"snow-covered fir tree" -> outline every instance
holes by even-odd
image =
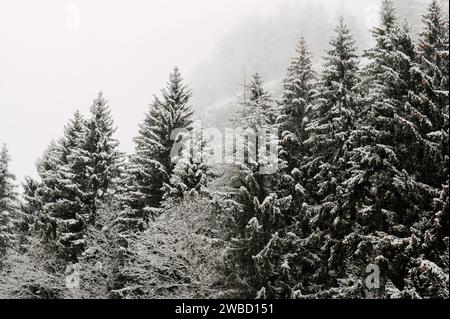
[[[61,253],[67,260],[75,260],[82,251],[84,242],[82,236],[82,230],[84,221],[82,216],[86,213],[83,209],[83,195],[82,190],[85,183],[82,167],[76,167],[74,163],[75,153],[80,152],[84,135],[85,122],[80,113],[76,112],[64,129],[64,136],[56,142],[52,143],[38,165],[38,171],[42,182],[37,184],[29,178],[25,186],[25,198],[30,215],[35,210],[43,223],[43,228],[48,230],[46,239],[51,239],[61,245]]]
[[[61,150],[57,142],[52,141],[43,154],[38,160],[36,164],[39,180],[37,189],[34,193],[33,201],[35,204],[31,206],[31,197],[29,202],[31,207],[38,207],[40,210],[36,213],[37,217],[36,220],[37,230],[42,238],[45,240],[57,240],[57,219],[53,217],[53,209],[59,198],[59,187],[61,184],[59,173],[59,169],[61,166]]]
[[[17,195],[14,184],[15,178],[9,169],[10,157],[6,145],[3,145],[0,150],[0,267],[7,249],[11,245],[14,238],[16,222],[17,222]]]
[[[114,138],[115,129],[110,108],[101,91],[94,100],[90,110],[90,118],[86,119],[85,129],[81,143],[81,147],[76,150],[72,156],[72,167],[80,170],[78,174],[84,181],[83,185],[81,190],[83,194],[83,201],[87,211],[87,220],[93,217],[102,201],[114,192],[122,161],[122,155],[118,150],[118,141]]]
[[[240,124],[243,130],[244,134],[248,134],[247,138],[237,139],[236,143],[243,143],[244,157],[236,157],[234,164],[238,171],[236,179],[239,190],[233,197],[218,201],[220,206],[229,214],[233,222],[229,224],[232,239],[229,256],[234,275],[242,286],[243,294],[249,297],[256,297],[258,292],[266,287],[270,296],[277,295],[276,288],[271,286],[272,282],[266,268],[259,267],[266,259],[259,255],[277,231],[283,228],[287,218],[285,215],[291,207],[292,197],[289,193],[284,197],[278,186],[282,174],[279,168],[269,174],[264,172],[263,167],[273,161],[278,159],[278,147],[272,148],[269,156],[266,151],[268,144],[278,142],[276,137],[269,131],[276,126],[272,116],[277,114],[269,95],[263,88],[263,84],[259,75],[255,73],[248,87],[248,101],[243,105]],[[266,138],[257,133],[266,132]]]
[[[67,254],[72,260],[76,260],[84,248],[84,242],[82,233],[84,225],[87,221],[85,206],[83,200],[83,188],[86,183],[86,178],[83,173],[85,168],[76,158],[77,154],[83,146],[83,141],[85,130],[85,121],[80,112],[77,111],[64,129],[64,135],[59,142],[60,154],[59,165],[57,173],[59,181],[57,192],[57,200],[53,205],[51,215],[58,220],[57,227],[58,240],[65,248]]]
[[[443,10],[438,1],[432,0],[423,16],[423,27],[416,50],[416,60],[411,70],[415,85],[414,90],[409,93],[413,112],[410,116],[411,122],[415,124],[422,140],[426,142],[426,147],[419,148],[418,164],[415,170],[410,170],[417,180],[430,188],[429,193],[433,190],[435,197],[429,205],[422,205],[428,212],[422,212],[419,216],[419,222],[414,224],[415,234],[422,243],[422,255],[415,254],[412,263],[415,267],[409,270],[408,284],[412,289],[416,290],[418,295],[426,297],[433,296],[448,298],[448,262],[443,260],[448,259],[449,239],[448,204],[448,186],[449,180],[448,163],[449,153],[448,138],[449,95],[448,87],[449,53],[448,16],[444,15]]]
[[[297,45],[296,49],[297,55],[292,59],[285,79],[283,83],[283,91],[281,103],[281,113],[277,120],[281,133],[281,141],[284,152],[280,156],[285,156],[288,163],[288,169],[291,170],[297,167],[300,163],[301,159],[304,155],[305,150],[302,146],[303,142],[308,138],[305,129],[307,121],[314,99],[317,94],[316,85],[316,75],[312,65],[312,54],[307,47],[306,41],[302,38]]]
[[[122,197],[123,204],[136,214],[142,217],[151,213],[152,209],[159,207],[163,194],[163,184],[169,182],[174,167],[171,156],[172,147],[179,137],[179,134],[191,127],[193,111],[189,103],[191,92],[183,82],[181,73],[176,66],[170,76],[166,87],[162,91],[162,98],[156,98],[140,127],[139,134],[134,140],[136,145],[135,152],[131,157],[125,170]]]
[[[354,127],[360,110],[360,96],[358,90],[359,80],[359,61],[354,39],[341,17],[335,30],[335,34],[330,41],[330,48],[324,58],[323,70],[318,86],[317,100],[311,111],[310,118],[306,126],[306,130],[309,136],[303,143],[308,150],[308,156],[302,166],[302,170],[306,171],[304,184],[312,198],[322,205],[324,209],[330,210],[337,215],[340,205],[338,201],[341,195],[340,184],[346,178],[349,155],[349,146],[347,142],[351,131]]]
[[[176,66],[173,71],[169,76],[169,80],[165,88],[161,92],[162,97],[159,101],[161,108],[161,112],[158,118],[159,124],[159,129],[161,130],[162,144],[164,148],[163,158],[161,160],[161,164],[165,167],[166,173],[170,176],[174,166],[171,159],[171,153],[173,145],[177,140],[178,132],[182,132],[190,128],[192,122],[193,110],[190,104],[190,100],[192,93],[190,89],[185,85],[181,72]]]
[[[306,153],[298,168],[294,169],[291,175],[296,184],[293,196],[302,198],[304,203],[299,202],[295,204],[297,208],[283,236],[279,234],[273,237],[271,243],[267,246],[265,254],[271,257],[271,263],[265,264],[279,267],[279,281],[284,284],[285,296],[295,298],[322,297],[319,293],[323,292],[325,298],[327,289],[336,285],[336,281],[342,274],[343,261],[338,258],[339,247],[343,246],[342,236],[353,216],[349,216],[344,207],[343,198],[344,188],[343,184],[350,174],[348,163],[353,146],[349,141],[350,134],[355,127],[361,108],[359,61],[354,38],[341,17],[330,41],[330,48],[324,58],[323,69],[317,85],[317,93],[306,124],[307,139],[302,143]],[[274,255],[277,249],[281,252],[281,262],[277,263]]]
[[[135,233],[144,230],[148,225],[149,220],[154,218],[162,212],[160,208],[164,193],[164,184],[169,183],[175,165],[172,161],[173,145],[191,128],[193,111],[189,103],[192,93],[184,83],[181,73],[176,66],[170,76],[166,87],[161,92],[162,98],[156,97],[140,127],[139,134],[134,140],[135,144],[135,152],[131,155],[123,173],[120,189],[120,209],[114,219],[114,228],[118,235],[119,246],[118,251],[118,266],[114,282],[115,290],[123,289],[131,279],[125,275],[126,271],[123,267],[126,263],[130,253],[127,248]]]
[[[66,126],[65,137],[56,142],[52,142],[37,164],[39,183],[28,177],[24,185],[24,203],[23,207],[25,215],[24,226],[32,224],[35,218],[35,230],[40,234],[44,241],[59,249],[55,252],[57,256],[70,261],[74,261],[83,249],[82,229],[83,225],[82,214],[83,216],[81,197],[76,191],[82,186],[74,183],[76,176],[69,171],[68,150],[64,145],[68,145],[64,140],[75,128],[73,120]]]
[[[264,87],[264,83],[262,77],[259,73],[254,73],[251,78],[245,89],[246,91],[247,99],[243,103],[243,108],[239,114],[241,122],[240,123],[243,127],[252,129],[256,131],[261,128],[271,126],[275,124],[277,116],[277,111],[274,104],[274,100]]]
[[[410,93],[414,86],[410,70],[415,57],[413,44],[407,28],[404,23],[398,21],[393,5],[390,0],[384,0],[381,15],[381,26],[373,30],[375,46],[366,52],[366,56],[371,61],[365,70],[366,76],[366,107],[359,127],[352,132],[352,142],[361,145],[354,154],[360,157],[354,163],[363,163],[372,167],[361,168],[355,170],[360,178],[374,178],[373,182],[377,184],[377,188],[372,186],[371,191],[387,191],[387,188],[394,187],[389,192],[402,194],[399,188],[409,189],[404,183],[410,182],[415,183],[404,169],[411,169],[421,164],[414,157],[417,148],[426,147],[426,143],[420,138],[420,133],[417,126],[410,120],[415,111],[410,99]],[[388,203],[392,199],[391,205],[398,205],[399,198],[393,199],[381,194],[374,194],[376,199],[385,202],[374,205],[381,209],[387,209]],[[405,208],[411,203],[408,199],[405,203]],[[371,176],[372,173],[379,177]]]
[[[357,127],[353,130],[349,141],[356,146],[349,161],[352,165],[350,178],[343,183],[345,190],[343,196],[345,209],[356,223],[351,225],[351,232],[344,232],[346,245],[335,249],[336,256],[342,261],[346,260],[354,266],[348,269],[341,268],[341,275],[349,282],[350,278],[357,278],[364,272],[364,265],[375,263],[385,275],[380,288],[375,293],[362,289],[359,293],[369,296],[385,297],[414,296],[419,294],[409,278],[416,264],[421,264],[421,243],[424,239],[423,224],[427,221],[433,198],[439,193],[437,189],[422,182],[416,173],[424,164],[419,156],[430,147],[428,141],[421,136],[420,129],[414,119],[418,114],[411,97],[415,85],[410,72],[415,56],[414,48],[407,26],[397,18],[393,4],[390,0],[384,0],[381,12],[381,25],[373,30],[375,46],[365,54],[371,60],[365,71],[366,76],[365,89],[366,96],[364,112]],[[356,287],[363,287],[359,284],[355,286],[348,285],[345,290],[349,293]]]
[[[175,165],[169,183],[165,184],[164,205],[166,207],[172,206],[174,202],[178,202],[184,198],[185,194],[194,192],[198,193],[206,187],[212,176],[212,150],[209,142],[209,138],[206,133],[201,121],[195,121],[192,126],[192,130],[188,133],[185,133],[180,143],[182,143],[179,157],[174,159]]]
[[[39,188],[39,182],[36,180],[28,176],[26,176],[22,185],[23,190],[22,195],[23,203],[22,201],[21,209],[23,213],[24,220],[22,221],[23,225],[24,231],[28,231],[31,223],[33,223],[33,220],[40,210],[41,204],[37,195],[37,192]]]
[[[48,243],[55,244],[58,248],[57,256],[69,261],[76,261],[85,248],[85,241],[83,237],[83,231],[90,222],[97,209],[112,191],[114,180],[118,175],[121,154],[117,150],[118,143],[113,137],[114,129],[110,111],[103,97],[100,93],[91,108],[91,116],[90,120],[85,120],[80,113],[76,112],[64,129],[64,136],[51,144],[38,163],[38,174],[41,180],[37,183],[30,179],[25,185],[25,209],[30,215],[36,210],[37,222],[37,230]]]
[[[429,184],[439,187],[448,180],[448,139],[449,89],[449,52],[448,17],[444,16],[443,12],[437,1],[433,0],[430,4],[426,13],[423,17],[423,27],[416,50],[416,57],[411,70],[415,85],[414,89],[410,93],[414,112],[411,116],[411,121],[417,126],[422,138],[428,141],[428,148],[420,155],[423,165],[416,166],[416,175],[420,176],[420,180]]]
[[[252,187],[243,187],[239,200],[244,211],[254,210],[254,216],[259,216],[250,220],[246,227],[247,245],[256,244],[255,250],[250,251],[253,260],[247,260],[250,264],[252,293],[259,298],[291,298],[300,292],[307,293],[314,290],[311,284],[311,279],[317,271],[319,260],[320,248],[318,239],[313,234],[310,224],[311,215],[306,204],[307,195],[303,183],[303,175],[299,169],[308,150],[302,144],[307,138],[305,127],[317,94],[315,73],[312,68],[311,55],[307,49],[305,41],[301,40],[297,46],[297,56],[293,58],[289,67],[287,76],[283,83],[283,96],[280,104],[281,110],[277,122],[282,138],[279,148],[279,171],[270,177],[271,189],[264,190],[266,195],[262,204],[259,199],[252,199]],[[258,174],[249,177],[254,177]]]
[[[121,226],[127,228],[134,228],[143,230],[155,207],[159,206],[162,195],[162,182],[167,179],[166,167],[161,163],[165,149],[163,142],[163,127],[160,127],[161,105],[155,98],[139,128],[139,135],[134,139],[135,147],[134,153],[130,155],[128,161],[125,166],[120,187],[120,200],[123,210],[118,216]]]
[[[365,96],[364,111],[361,117],[362,121],[352,133],[351,142],[361,147],[357,148],[353,154],[360,158],[352,163],[359,163],[363,161],[370,167],[355,169],[352,174],[359,174],[359,178],[367,178],[372,173],[381,175],[376,179],[377,187],[370,190],[382,191],[384,183],[391,184],[395,175],[400,181],[404,176],[397,164],[400,160],[401,152],[406,155],[407,149],[398,146],[405,143],[405,134],[410,133],[406,131],[410,122],[406,119],[405,106],[408,101],[408,93],[411,88],[410,66],[414,58],[414,49],[411,39],[404,26],[398,21],[393,4],[391,0],[383,0],[381,12],[381,24],[372,31],[375,42],[375,46],[371,49],[366,51],[365,55],[370,61],[364,71],[365,77],[364,90]],[[377,193],[374,198],[387,200],[386,196]],[[363,190],[358,190],[362,194]]]

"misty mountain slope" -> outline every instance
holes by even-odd
[[[373,0],[367,0],[354,3],[343,1],[329,14],[330,4],[326,2],[307,2],[296,5],[286,4],[280,8],[278,12],[271,16],[265,17],[254,15],[249,17],[219,41],[215,53],[210,60],[198,65],[189,78],[194,94],[193,103],[197,110],[199,117],[211,125],[222,127],[225,119],[239,99],[237,96],[242,93],[245,79],[255,72],[261,73],[265,81],[267,89],[277,98],[281,88],[281,84],[291,57],[295,54],[294,49],[300,38],[304,37],[313,55],[314,68],[318,71],[321,67],[321,60],[328,45],[327,41],[321,41],[331,33],[339,15],[342,15],[355,36],[357,46],[360,51],[369,47],[372,41],[369,29],[377,21],[379,1]],[[412,34],[415,38],[421,27],[421,15],[429,1],[423,0],[396,0],[395,4],[400,17],[406,18],[410,26]],[[442,1],[444,10],[448,15],[448,5],[447,1]]]
[[[322,55],[327,46],[327,42],[319,40],[324,36],[330,34],[335,23],[336,18],[329,15],[326,7],[319,3],[308,3],[303,5],[291,6],[287,5],[281,8],[277,14],[267,17],[253,15],[237,26],[235,30],[222,38],[217,47],[215,55],[208,61],[198,66],[190,77],[190,83],[195,93],[193,103],[200,110],[211,107],[217,108],[219,104],[223,103],[222,99],[229,98],[242,88],[245,75],[249,75],[257,71],[262,74],[266,82],[276,82],[280,83],[291,57],[294,53],[295,46],[300,37],[305,38],[314,54],[315,63],[319,62]],[[353,16],[347,11],[344,15],[349,25],[354,29],[363,30],[357,33],[356,39],[364,46],[368,38],[366,28]]]

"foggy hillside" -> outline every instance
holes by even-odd
[[[251,74],[255,72],[261,73],[272,95],[279,96],[281,80],[285,75],[287,66],[294,53],[296,43],[303,36],[313,54],[315,68],[320,68],[322,55],[328,46],[327,42],[321,40],[331,34],[339,15],[342,15],[354,34],[359,50],[364,50],[370,45],[371,37],[369,28],[377,24],[379,1],[375,0],[366,0],[353,2],[345,1],[324,0],[322,1],[302,1],[296,4],[286,3],[273,15],[265,17],[255,14],[245,19],[233,30],[219,40],[214,55],[207,61],[197,66],[190,76],[189,81],[194,93],[193,104],[200,112],[197,114],[212,125],[221,126],[232,104],[236,102],[236,96],[242,92],[244,80]],[[421,22],[421,14],[429,1],[425,0],[396,0],[395,3],[400,17],[407,18],[412,34],[416,35],[420,30]],[[448,5],[447,1],[442,1],[444,9],[448,14]]]

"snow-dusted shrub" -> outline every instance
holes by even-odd
[[[4,267],[0,273],[0,299],[57,299],[70,297],[70,293],[65,286],[65,279],[63,273],[59,271],[62,265],[49,253],[48,246],[43,245],[39,240],[32,240],[27,252],[21,253],[14,249],[10,249],[5,259]]]
[[[233,291],[228,290],[228,283],[224,269],[225,243],[220,237],[220,223],[214,209],[209,200],[201,197],[186,198],[180,205],[165,212],[153,222],[145,232],[132,236],[129,240],[127,251],[128,256],[125,260],[122,274],[127,280],[126,287],[112,292],[112,297],[121,298],[203,298],[226,297]]]

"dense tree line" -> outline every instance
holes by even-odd
[[[211,139],[203,124],[195,121],[190,101],[192,94],[176,67],[170,75],[166,86],[151,104],[135,139],[135,151],[129,157],[119,152],[109,105],[101,93],[94,99],[88,119],[77,112],[65,127],[63,137],[52,142],[37,163],[38,179],[25,178],[23,198],[19,201],[5,146],[0,153],[0,297],[25,298],[203,298],[211,297],[288,298],[448,298],[449,213],[448,209],[449,113],[449,22],[437,0],[432,0],[422,18],[421,31],[416,37],[396,11],[393,1],[383,0],[380,15],[380,24],[372,30],[373,47],[361,52],[344,18],[339,18],[319,70],[313,67],[313,57],[304,38],[300,40],[285,77],[280,98],[276,99],[265,88],[262,76],[256,72],[246,85],[244,99],[229,123],[245,132],[263,131],[268,135],[242,139],[246,151],[243,157],[231,153],[232,165],[219,165],[207,160],[215,155]],[[265,144],[274,129],[279,131],[276,156],[265,151]],[[367,285],[368,269],[379,269],[380,282],[373,286]],[[269,174],[263,170],[275,157],[277,169]],[[174,155],[174,146],[183,145]]]

